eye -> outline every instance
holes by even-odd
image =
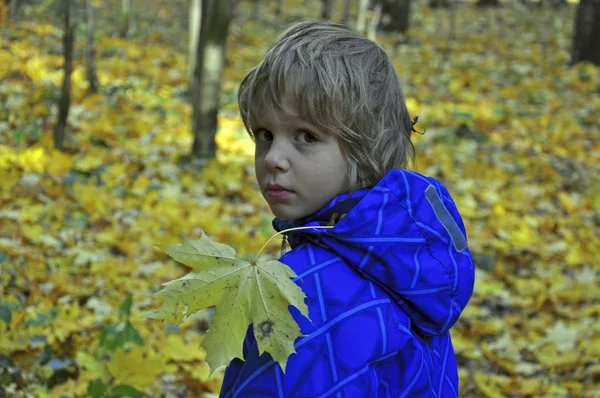
[[[254,134],[256,141],[262,141],[260,142],[268,141],[272,141],[273,138],[272,133],[265,129],[262,128],[255,130]]]
[[[318,137],[314,134],[303,130],[299,130],[297,133],[296,138],[299,141],[304,144],[310,144],[314,143],[318,141]]]

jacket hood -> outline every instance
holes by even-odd
[[[310,229],[286,233],[292,247],[308,242],[327,248],[343,259],[363,277],[378,285],[407,313],[415,327],[424,335],[439,335],[447,332],[456,321],[471,297],[474,285],[474,272],[473,261],[468,248],[465,228],[454,202],[445,187],[437,180],[410,171],[393,169],[375,187],[337,196],[319,212],[305,219],[292,222],[275,219],[273,225],[277,231],[299,226],[311,226],[334,225],[333,229]]]

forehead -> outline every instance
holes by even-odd
[[[280,123],[284,124],[299,123],[312,124],[310,116],[301,111],[302,107],[292,94],[284,93],[283,95],[271,98],[267,96],[259,94],[250,111],[250,121],[253,126],[257,124],[268,123]]]
[[[283,64],[267,63],[259,66],[254,70],[246,87],[245,99],[241,104],[248,128],[254,129],[267,122],[267,120],[279,121],[283,118],[287,120],[296,118],[308,123],[322,131],[332,132],[338,129],[333,120],[339,120],[331,114],[335,112],[332,99],[328,96],[331,90],[326,90],[323,86],[314,67],[299,62],[293,63],[284,63]]]

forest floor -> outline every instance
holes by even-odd
[[[251,18],[249,1],[240,2],[230,33],[222,95],[217,158],[204,165],[189,160],[191,110],[186,100],[187,1],[148,1],[136,14],[136,26],[127,39],[116,37],[118,1],[110,0],[99,6],[97,64],[101,92],[89,96],[84,57],[85,24],[78,24],[70,115],[65,152],[53,150],[52,131],[62,79],[61,30],[34,7],[25,10],[22,20],[0,25],[0,338],[0,396],[31,397],[135,396],[137,391],[152,397],[193,397],[218,395],[223,368],[210,375],[200,343],[207,326],[205,316],[192,317],[181,325],[163,325],[143,317],[154,305],[151,296],[165,282],[182,276],[190,270],[175,263],[153,245],[200,238],[201,231],[236,248],[242,258],[255,254],[271,235],[271,215],[259,193],[253,175],[253,146],[237,114],[236,91],[246,71],[258,62],[284,23],[306,16],[318,17],[318,7],[305,6],[302,0],[285,2],[283,21],[278,21],[263,2],[259,21]],[[457,8],[454,35],[449,35],[451,12],[429,9],[419,3],[414,6],[409,45],[395,46],[396,37],[379,34],[377,40],[388,50],[402,79],[411,115],[420,117],[414,140],[417,152],[416,171],[439,178],[448,188],[462,213],[475,259],[477,281],[472,299],[451,333],[459,365],[460,397],[588,397],[600,395],[600,85],[600,69],[588,64],[569,65],[574,6],[557,11],[508,3],[500,9],[479,10],[466,3]],[[274,257],[278,249],[274,243],[267,252]]]

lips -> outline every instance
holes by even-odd
[[[267,187],[268,190],[273,190],[277,191],[279,190],[290,191],[284,187],[277,184],[268,184]]]
[[[293,194],[293,191],[289,190],[282,186],[277,184],[268,184],[267,187],[266,195],[271,198],[284,198],[289,196]]]

